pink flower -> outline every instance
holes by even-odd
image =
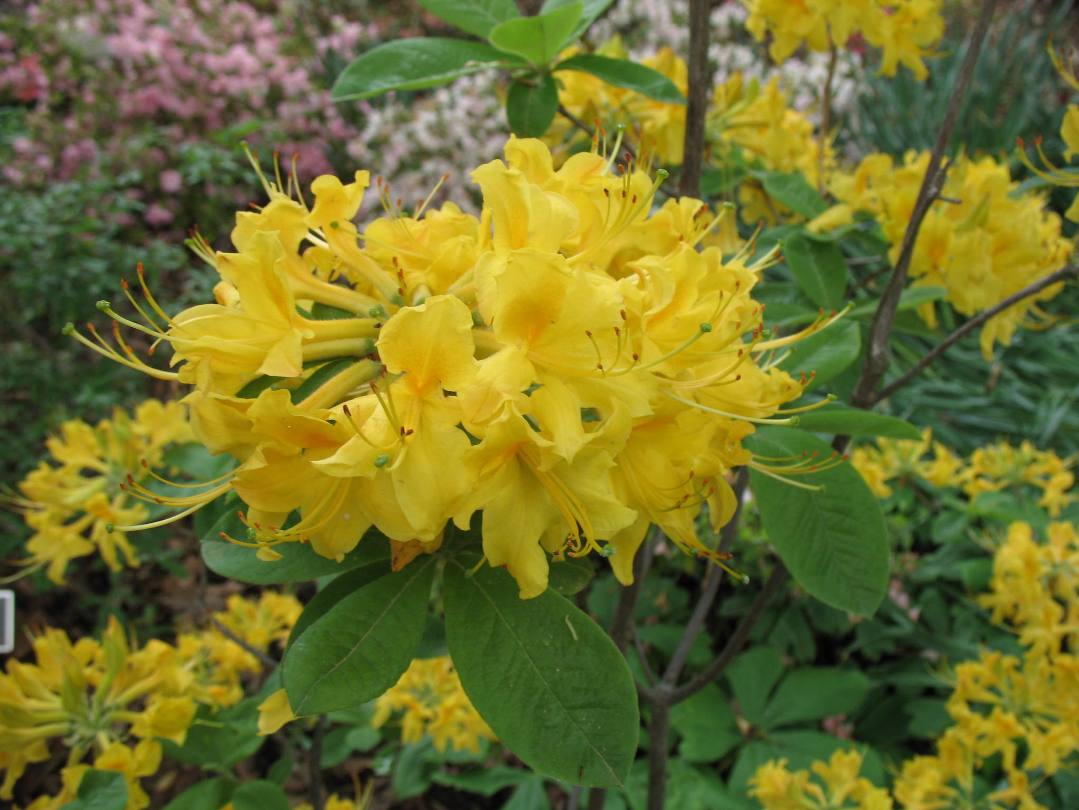
[[[173,212],[156,203],[152,203],[144,213],[144,219],[147,224],[155,227],[164,225],[170,223],[174,218]]]
[[[183,183],[182,175],[176,169],[167,169],[159,174],[159,183],[162,190],[167,193],[175,193],[181,190]]]

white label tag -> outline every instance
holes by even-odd
[[[5,589],[0,591],[0,653],[10,653],[14,648],[15,626],[15,595],[13,591]]]

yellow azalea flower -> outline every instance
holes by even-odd
[[[1047,209],[1044,195],[1019,192],[1018,184],[1012,180],[1007,166],[987,157],[975,161],[961,155],[949,166],[941,200],[934,204],[923,222],[911,261],[910,273],[915,285],[943,286],[948,301],[959,313],[969,316],[989,308],[1033,282],[1064,266],[1074,246],[1061,235],[1061,218]],[[891,260],[896,261],[929,158],[928,152],[908,153],[900,166],[884,155],[868,155],[852,174],[833,174],[828,183],[843,208],[840,213],[827,212],[814,222],[817,230],[843,221],[852,209],[874,215],[891,245]],[[1051,320],[1037,305],[1054,297],[1063,289],[1063,284],[1056,284],[991,318],[981,330],[981,349],[988,360],[996,342],[1008,344],[1018,327],[1038,328]],[[936,325],[933,304],[927,304],[918,311],[931,327]]]
[[[50,581],[61,584],[71,560],[98,553],[109,568],[115,571],[138,564],[138,556],[123,528],[140,524],[149,516],[149,508],[134,497],[129,487],[157,476],[152,470],[161,466],[164,452],[171,445],[193,440],[183,405],[147,400],[136,407],[131,415],[117,408],[111,417],[92,426],[78,419],[63,423],[58,434],[46,440],[49,456],[23,479],[15,496],[1,499],[21,514],[33,533],[25,546],[29,556],[21,562],[33,570],[44,566]]]
[[[786,760],[772,760],[759,767],[750,780],[750,795],[757,799],[765,810],[891,810],[893,802],[887,790],[875,786],[860,774],[863,758],[860,752],[837,750],[827,762],[814,762],[810,770],[789,771]]]
[[[215,299],[170,317],[144,288],[145,306],[132,299],[144,325],[107,310],[123,323],[171,343],[177,381],[188,383],[194,435],[209,448],[235,456],[237,467],[188,496],[161,496],[136,488],[143,500],[189,513],[219,494],[232,491],[243,501],[244,536],[225,539],[251,546],[271,566],[281,542],[308,542],[319,555],[341,560],[373,525],[391,542],[395,567],[438,548],[449,520],[464,528],[481,512],[483,550],[489,564],[508,567],[525,598],[544,592],[550,557],[603,553],[626,583],[648,522],[662,524],[679,548],[721,562],[713,543],[697,536],[703,509],[717,531],[735,510],[728,478],[735,467],[761,464],[740,444],[758,422],[786,421],[785,404],[801,396],[806,383],[760,361],[834,321],[825,316],[801,332],[767,336],[753,289],[776,252],[750,262],[754,249],[722,229],[734,214],[682,197],[653,210],[659,179],[597,150],[573,155],[556,169],[550,150],[539,140],[509,138],[503,156],[472,171],[485,203],[478,220],[450,204],[404,211],[384,183],[376,183],[385,214],[364,225],[354,222],[368,178],[362,171],[348,184],[324,176],[315,181],[313,209],[275,183],[263,178],[270,200],[264,208],[237,216],[233,253],[215,253],[197,236],[193,247],[223,278]],[[95,348],[132,366],[159,373],[130,353],[102,341]],[[770,91],[765,101],[776,116],[790,121],[781,94]],[[674,436],[679,452],[653,471],[654,460]],[[234,694],[228,680],[215,686],[220,701]],[[678,431],[693,431],[699,442],[685,442]],[[677,62],[667,54],[664,64],[677,74]]]
[[[760,42],[770,37],[769,52],[775,62],[783,62],[802,46],[818,51],[845,47],[850,37],[860,33],[872,45],[882,50],[881,74],[893,76],[900,64],[910,69],[920,82],[929,75],[922,61],[944,34],[940,0],[800,0],[742,0],[749,13],[746,23],[747,28]]]
[[[495,740],[494,734],[473,707],[462,689],[459,678],[449,657],[444,656],[430,659],[415,659],[396,684],[376,701],[372,725],[381,727],[393,717],[400,717],[402,742],[408,744],[419,743],[426,735],[438,751],[478,751],[481,740]]]

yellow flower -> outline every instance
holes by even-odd
[[[70,561],[97,552],[112,571],[138,564],[138,557],[123,528],[141,523],[150,515],[147,507],[131,496],[130,486],[157,476],[152,471],[162,465],[163,452],[171,445],[192,440],[183,405],[147,400],[136,407],[132,415],[118,408],[111,417],[92,426],[80,420],[67,421],[46,443],[50,455],[21,481],[18,495],[4,500],[22,514],[33,533],[25,547],[30,556],[21,563],[33,569],[45,567],[50,581],[61,584]]]
[[[400,714],[402,742],[416,743],[428,736],[437,750],[479,751],[480,740],[495,740],[494,734],[473,707],[464,692],[450,658],[445,656],[431,659],[415,659],[396,684],[376,701],[375,713],[372,722],[375,727],[383,726],[392,716]]]
[[[827,763],[818,761],[812,764],[810,771],[802,770],[792,772],[788,769],[786,760],[773,760],[759,767],[750,780],[750,795],[757,799],[765,810],[891,810],[893,803],[886,789],[877,787],[860,775],[863,756],[855,750],[848,751],[837,750]]]
[[[296,717],[290,705],[286,691],[279,688],[263,701],[258,708],[259,715],[258,722],[258,733],[263,736],[273,734]]]
[[[659,179],[596,151],[574,154],[556,169],[549,149],[541,141],[510,138],[504,156],[473,170],[485,204],[479,220],[451,206],[402,212],[384,183],[376,184],[386,213],[362,228],[353,222],[368,179],[363,171],[348,185],[324,176],[315,182],[313,210],[265,179],[269,205],[237,216],[233,254],[215,253],[197,237],[194,248],[223,277],[217,300],[169,317],[144,288],[143,325],[105,309],[127,326],[150,332],[173,346],[176,379],[194,386],[189,398],[194,433],[209,449],[234,455],[238,467],[188,496],[162,496],[136,488],[144,500],[189,512],[228,490],[244,501],[245,537],[227,539],[257,547],[259,558],[272,561],[281,542],[307,542],[322,556],[341,559],[373,525],[394,544],[398,565],[438,548],[449,520],[464,528],[481,511],[484,554],[490,564],[509,568],[527,599],[547,588],[548,558],[599,552],[608,557],[625,583],[648,521],[659,522],[681,548],[719,562],[722,556],[698,536],[698,516],[707,504],[714,530],[727,521],[735,508],[727,480],[734,467],[758,463],[740,444],[758,422],[784,421],[784,404],[801,396],[806,384],[757,360],[829,325],[826,316],[801,332],[767,337],[752,289],[776,252],[748,262],[754,251],[720,229],[733,219],[695,199],[670,200],[653,213]],[[679,441],[679,454],[652,475],[652,460],[677,430],[695,430],[700,442]],[[146,364],[101,342],[96,348],[138,368]]]

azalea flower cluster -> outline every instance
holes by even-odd
[[[454,750],[478,752],[481,740],[495,740],[495,735],[476,711],[465,694],[451,660],[448,656],[426,659],[415,659],[396,684],[376,701],[372,725],[379,728],[393,717],[399,718],[402,742],[408,744],[420,742],[426,735],[438,751]]]
[[[986,767],[999,767],[1002,777],[980,800],[989,808],[1041,808],[1035,796],[1047,777],[1073,770],[1079,762],[1079,670],[1075,656],[1079,610],[1079,534],[1072,523],[1050,524],[1042,544],[1027,523],[1014,523],[995,557],[990,592],[979,600],[993,610],[993,617],[1017,630],[1025,651],[1023,658],[987,650],[976,659],[955,666],[955,686],[946,706],[953,723],[936,742],[936,754],[915,757],[903,763],[890,795],[859,776],[862,755],[856,752],[835,754],[829,764],[815,763],[811,770],[823,780],[825,789],[811,782],[809,771],[791,772],[782,759],[760,767],[751,781],[751,792],[767,810],[812,810],[855,807],[864,810],[890,810],[894,806],[915,810],[972,806],[970,801],[987,778]]]
[[[900,65],[909,69],[921,82],[929,75],[923,60],[933,54],[933,49],[945,32],[940,0],[809,0],[793,3],[788,0],[742,0],[749,13],[745,26],[760,42],[770,37],[769,53],[776,62],[782,62],[803,46],[816,51],[828,51],[834,48],[844,48],[853,37],[859,37],[881,51],[881,73],[893,77]]]
[[[766,332],[751,292],[772,254],[747,265],[745,253],[730,257],[700,243],[721,220],[697,199],[672,199],[652,212],[658,180],[596,152],[574,154],[558,171],[541,141],[510,138],[505,156],[473,171],[485,202],[478,220],[452,205],[406,213],[384,196],[385,213],[360,229],[353,223],[370,180],[364,171],[347,183],[325,175],[312,183],[313,205],[307,207],[295,181],[265,183],[271,202],[257,211],[239,213],[232,237],[237,253],[214,253],[196,238],[195,247],[221,276],[213,302],[168,317],[147,289],[141,324],[100,305],[118,321],[172,345],[174,371],[165,371],[74,333],[88,346],[149,374],[195,386],[188,398],[195,436],[214,452],[231,452],[241,464],[193,496],[159,499],[186,511],[231,489],[247,504],[245,542],[271,561],[278,543],[307,541],[320,555],[341,559],[372,525],[396,543],[427,553],[438,548],[448,521],[464,529],[481,510],[483,550],[488,564],[507,567],[527,599],[547,586],[548,556],[604,554],[622,582],[632,581],[632,560],[652,522],[685,551],[721,562],[722,556],[698,536],[697,516],[706,505],[713,528],[724,525],[736,507],[727,472],[755,461],[740,442],[761,421],[788,421],[783,404],[800,396],[806,385],[774,366],[773,352],[825,327],[837,317],[824,315],[804,331],[781,337]]]
[[[878,439],[875,446],[860,446],[851,451],[850,461],[878,497],[887,498],[894,492],[888,482],[898,479],[917,477],[939,488],[960,488],[971,500],[984,492],[993,492],[1016,487],[1029,486],[1042,490],[1038,505],[1055,517],[1075,499],[1071,492],[1076,480],[1072,471],[1075,459],[1060,457],[1052,451],[1036,449],[1030,441],[1024,441],[1017,447],[1004,440],[975,450],[967,459],[958,456],[942,443],[932,439],[930,430],[926,429],[921,440]]]
[[[1047,208],[1044,195],[1022,191],[1012,179],[1008,167],[989,157],[973,160],[961,155],[948,166],[945,184],[921,225],[909,270],[915,285],[945,287],[948,302],[959,312],[969,316],[990,307],[1065,265],[1074,245],[1061,235],[1061,218]],[[878,221],[890,246],[893,263],[897,258],[929,160],[929,152],[909,152],[898,166],[889,155],[875,154],[866,157],[852,173],[835,173],[828,183],[839,204],[811,223],[810,230],[823,231],[851,223],[856,212],[866,212]],[[983,355],[990,360],[994,343],[1008,344],[1017,328],[1049,325],[1052,319],[1037,306],[1063,290],[1063,283],[1052,285],[988,320],[979,335]],[[918,312],[931,327],[937,323],[932,303],[922,306]]]
[[[26,545],[29,556],[20,562],[32,570],[44,567],[50,580],[61,585],[71,560],[98,553],[112,571],[138,564],[138,557],[123,527],[144,523],[150,512],[147,504],[133,497],[127,486],[154,479],[168,447],[193,440],[184,409],[180,404],[147,399],[129,413],[117,408],[111,417],[92,425],[78,419],[62,423],[59,433],[45,442],[49,454],[19,485],[18,492],[0,500],[23,515],[24,520],[33,533]]]
[[[235,595],[228,599],[227,610],[212,613],[212,625],[206,630],[181,633],[173,646],[156,638],[139,647],[133,646],[121,624],[112,618],[100,640],[86,637],[73,642],[61,629],[47,628],[33,639],[34,664],[10,660],[0,680],[0,770],[5,774],[0,797],[10,799],[15,785],[28,764],[50,759],[50,745],[60,741],[68,751],[59,794],[36,799],[26,810],[57,810],[75,799],[81,779],[89,767],[122,773],[128,784],[128,810],[141,810],[150,800],[138,781],[159,771],[162,753],[160,738],[182,745],[200,704],[212,710],[233,705],[243,697],[242,677],[260,673],[263,664],[247,648],[265,653],[273,643],[283,644],[303,606],[292,596],[267,590],[254,601]]]

